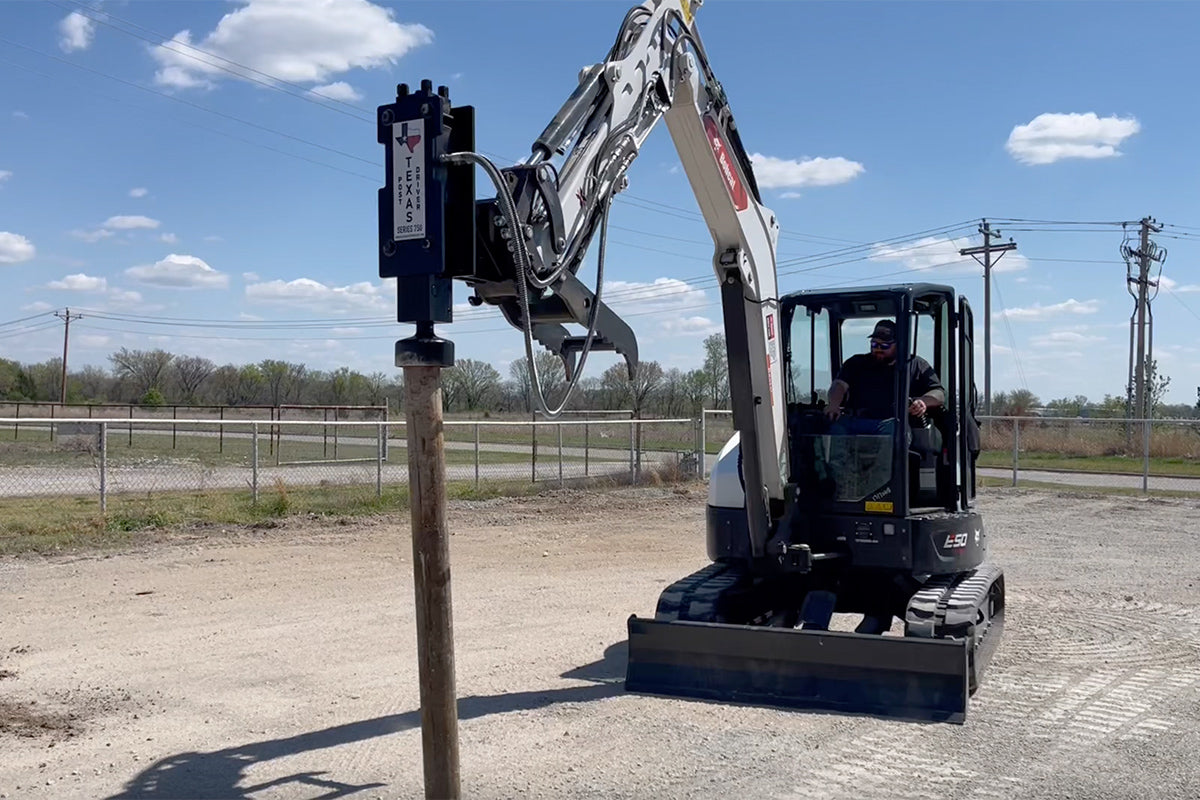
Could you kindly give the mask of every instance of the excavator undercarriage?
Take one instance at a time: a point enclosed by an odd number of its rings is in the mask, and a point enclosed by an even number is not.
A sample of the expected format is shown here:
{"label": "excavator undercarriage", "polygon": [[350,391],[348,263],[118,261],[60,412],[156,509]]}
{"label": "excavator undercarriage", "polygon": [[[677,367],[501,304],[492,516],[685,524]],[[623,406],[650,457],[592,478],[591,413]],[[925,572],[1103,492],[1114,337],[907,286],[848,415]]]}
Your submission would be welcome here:
{"label": "excavator undercarriage", "polygon": [[1001,637],[1004,619],[1004,578],[998,569],[987,564],[964,574],[934,578],[910,597],[903,618],[903,636],[878,635],[828,630],[829,591],[814,588],[797,609],[784,599],[797,596],[795,578],[777,586],[729,564],[712,564],[672,584],[661,594],[654,619],[629,618],[629,657],[625,687],[634,692],[948,722],[964,723],[969,695],[975,691]]}

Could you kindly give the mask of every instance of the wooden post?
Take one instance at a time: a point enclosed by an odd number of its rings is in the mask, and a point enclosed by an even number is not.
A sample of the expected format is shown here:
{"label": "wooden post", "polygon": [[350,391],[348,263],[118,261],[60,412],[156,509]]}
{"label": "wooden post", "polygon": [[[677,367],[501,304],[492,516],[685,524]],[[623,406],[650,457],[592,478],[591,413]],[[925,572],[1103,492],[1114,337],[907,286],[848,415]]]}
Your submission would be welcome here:
{"label": "wooden post", "polygon": [[452,613],[451,580],[446,509],[445,464],[440,366],[404,366],[404,396],[406,412],[415,600],[425,786],[426,798],[460,798],[460,781]]}

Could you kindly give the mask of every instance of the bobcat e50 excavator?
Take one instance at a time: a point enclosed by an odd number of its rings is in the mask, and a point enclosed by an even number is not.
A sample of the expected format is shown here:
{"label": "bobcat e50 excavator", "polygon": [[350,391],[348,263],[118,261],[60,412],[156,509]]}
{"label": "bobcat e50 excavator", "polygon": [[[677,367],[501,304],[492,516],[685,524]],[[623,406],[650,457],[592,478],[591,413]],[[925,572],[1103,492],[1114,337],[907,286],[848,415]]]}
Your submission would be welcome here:
{"label": "bobcat e50 excavator", "polygon": [[[777,295],[777,217],[764,206],[725,94],[713,72],[693,21],[699,1],[648,0],[628,11],[604,61],[581,70],[577,87],[519,165],[500,169],[474,150],[474,108],[450,105],[448,89],[424,81],[417,92],[401,84],[395,104],[379,107],[378,141],[386,147],[388,184],[379,194],[381,277],[398,277],[398,320],[415,322],[424,347],[450,346],[433,335],[433,323],[451,321],[451,280],[460,278],[473,288],[472,304],[494,304],[523,334],[535,381],[534,341],[561,357],[569,379],[576,380],[590,350],[612,350],[625,358],[632,378],[638,360],[636,336],[602,301],[605,234],[610,202],[625,187],[627,170],[659,118],[664,118],[715,245],[712,265],[720,286],[735,434],[721,452],[711,475],[707,512],[708,565],[663,590],[653,617],[628,619],[628,691],[963,722],[968,700],[1001,636],[1004,602],[1004,575],[985,560],[988,541],[974,500],[972,313],[947,286],[927,284]],[[891,420],[869,434],[849,435],[827,422],[825,393],[845,359],[865,348],[871,325],[884,318],[895,320],[898,377],[917,354],[931,363],[945,387],[945,403],[920,420],[907,416],[908,381],[894,380]],[[594,292],[576,276],[595,233],[601,236]],[[475,200],[475,166],[481,167],[496,189],[495,199]],[[865,615],[856,631],[839,629],[842,614]],[[902,636],[888,633],[894,617],[902,623]],[[412,355],[398,342],[397,365]],[[586,334],[571,334],[564,324],[583,325]]]}

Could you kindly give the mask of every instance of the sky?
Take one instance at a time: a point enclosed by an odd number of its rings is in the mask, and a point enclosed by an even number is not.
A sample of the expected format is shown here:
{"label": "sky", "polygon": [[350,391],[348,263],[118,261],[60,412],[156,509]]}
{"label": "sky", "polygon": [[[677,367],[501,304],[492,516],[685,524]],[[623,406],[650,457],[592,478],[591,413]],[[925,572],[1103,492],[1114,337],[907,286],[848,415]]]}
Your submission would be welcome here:
{"label": "sky", "polygon": [[[62,355],[65,309],[71,312],[69,367],[110,366],[107,356],[122,347],[207,357],[219,364],[278,359],[320,368],[392,373],[394,341],[412,332],[395,321],[395,285],[378,277],[376,191],[384,184],[383,147],[376,142],[375,108],[393,101],[397,82],[447,84],[453,102],[476,106],[476,148],[503,167],[521,159],[573,89],[580,69],[604,57],[630,3],[613,1],[127,0],[9,0],[0,9],[0,356],[31,364]],[[764,198],[780,220],[779,291],[917,281],[950,283],[971,302],[976,314],[977,361],[982,365],[984,290],[981,267],[957,250],[982,243],[977,228],[984,217],[1016,246],[992,272],[992,389],[1029,389],[1043,399],[1124,394],[1133,299],[1120,246],[1147,215],[1164,227],[1151,238],[1167,251],[1153,302],[1153,353],[1170,384],[1166,402],[1194,404],[1200,384],[1200,151],[1195,144],[1200,115],[1191,83],[1200,70],[1200,4],[1180,2],[767,2],[707,0],[695,18],[714,70],[726,91]],[[664,124],[660,122],[633,165],[611,216],[604,294],[638,335],[642,358],[686,370],[701,366],[703,338],[722,329],[709,236]],[[438,327],[460,357],[490,361],[502,372],[524,353],[523,338],[493,307],[471,308],[463,284],[455,289],[455,323]],[[597,352],[585,371],[597,377],[614,357]]]}

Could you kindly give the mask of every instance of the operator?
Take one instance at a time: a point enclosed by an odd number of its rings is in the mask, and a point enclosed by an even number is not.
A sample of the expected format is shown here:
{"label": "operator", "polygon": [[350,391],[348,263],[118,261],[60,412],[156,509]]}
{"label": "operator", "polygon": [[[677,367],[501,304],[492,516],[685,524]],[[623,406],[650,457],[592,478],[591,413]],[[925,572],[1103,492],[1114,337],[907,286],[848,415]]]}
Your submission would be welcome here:
{"label": "operator", "polygon": [[[886,319],[878,321],[870,336],[870,352],[852,356],[844,362],[829,391],[826,414],[830,421],[838,421],[838,427],[851,434],[888,433],[893,424],[893,381],[897,352],[895,322]],[[946,392],[932,366],[920,356],[913,355],[908,362],[910,402],[907,413],[920,418],[929,409],[943,406]],[[842,420],[842,404],[848,396],[853,415]]]}

